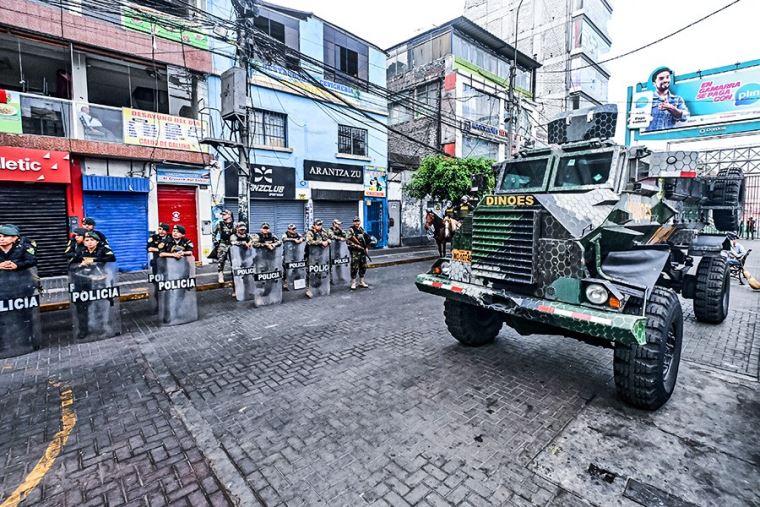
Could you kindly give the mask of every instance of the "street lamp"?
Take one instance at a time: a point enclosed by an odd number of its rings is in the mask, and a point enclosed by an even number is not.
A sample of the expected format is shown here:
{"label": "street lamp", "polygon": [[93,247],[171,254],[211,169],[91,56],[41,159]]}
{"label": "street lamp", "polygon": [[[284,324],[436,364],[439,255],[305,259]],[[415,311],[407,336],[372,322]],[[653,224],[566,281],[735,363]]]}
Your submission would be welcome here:
{"label": "street lamp", "polygon": [[515,17],[514,43],[513,48],[514,51],[513,60],[510,70],[509,86],[508,90],[509,112],[508,139],[508,148],[507,158],[512,158],[514,139],[515,109],[514,104],[515,100],[514,93],[514,82],[516,78],[517,58],[518,26],[519,12],[524,0],[520,0],[516,8]]}

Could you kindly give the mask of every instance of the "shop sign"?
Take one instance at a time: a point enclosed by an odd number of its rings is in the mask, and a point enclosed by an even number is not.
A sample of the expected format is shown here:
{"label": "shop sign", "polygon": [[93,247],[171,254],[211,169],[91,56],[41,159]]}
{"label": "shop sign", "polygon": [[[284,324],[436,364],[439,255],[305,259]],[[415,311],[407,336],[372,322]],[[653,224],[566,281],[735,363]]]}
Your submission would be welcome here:
{"label": "shop sign", "polygon": [[210,171],[206,169],[174,168],[158,167],[157,172],[157,183],[162,184],[196,185],[205,186],[210,185]]}
{"label": "shop sign", "polygon": [[5,90],[0,90],[0,119],[0,132],[5,133],[14,133],[18,134],[22,133],[22,120],[21,113],[20,96],[17,92]]}
{"label": "shop sign", "polygon": [[371,197],[386,197],[387,180],[386,169],[378,167],[366,166],[364,173],[364,195]]}
{"label": "shop sign", "polygon": [[494,139],[498,141],[507,141],[508,138],[507,131],[503,129],[489,125],[469,120],[464,120],[463,124],[464,130],[470,132]]}
{"label": "shop sign", "polygon": [[250,165],[250,194],[252,198],[295,199],[295,168],[291,167],[264,165]]}
{"label": "shop sign", "polygon": [[122,112],[123,116],[123,132],[125,144],[132,145],[189,151],[202,151],[199,141],[206,123],[193,119],[127,108],[123,108]]}
{"label": "shop sign", "polygon": [[66,184],[70,183],[70,156],[68,152],[38,150],[10,147],[0,147],[0,181],[38,182],[43,183],[61,183]]}
{"label": "shop sign", "polygon": [[304,162],[304,180],[319,181],[338,182],[358,184],[363,184],[364,180],[363,175],[363,166],[361,166],[306,160]]}
{"label": "shop sign", "polygon": [[124,7],[121,22],[123,27],[133,30],[155,35],[157,37],[205,50],[209,50],[209,40],[207,35],[201,33],[202,27],[198,26],[197,31],[188,26],[188,20],[166,14],[162,12],[142,6],[136,8]]}

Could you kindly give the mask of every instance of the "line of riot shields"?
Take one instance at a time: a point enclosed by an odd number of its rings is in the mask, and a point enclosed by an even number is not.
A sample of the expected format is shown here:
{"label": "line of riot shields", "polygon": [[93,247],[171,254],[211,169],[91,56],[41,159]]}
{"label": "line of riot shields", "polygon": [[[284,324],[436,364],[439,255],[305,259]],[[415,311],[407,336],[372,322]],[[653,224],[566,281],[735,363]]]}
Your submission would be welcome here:
{"label": "line of riot shields", "polygon": [[[293,292],[310,289],[312,297],[328,296],[333,288],[344,288],[350,284],[350,254],[344,241],[333,241],[329,247],[309,246],[304,243],[287,242],[272,249],[233,245],[230,250],[235,298],[239,301],[251,301],[255,307],[279,304],[283,298],[283,285]],[[122,334],[120,306],[121,287],[118,282],[117,262],[93,262],[89,264],[73,264],[69,267],[68,280],[69,308],[74,335],[78,340],[87,341],[108,338]],[[41,297],[36,267],[17,271],[0,270],[0,358],[16,356],[28,353],[40,346],[42,334],[40,314]],[[191,255],[178,258],[156,256],[151,264],[152,270],[148,282],[153,289],[151,299],[160,324],[168,326],[192,322],[198,319],[195,259]]]}

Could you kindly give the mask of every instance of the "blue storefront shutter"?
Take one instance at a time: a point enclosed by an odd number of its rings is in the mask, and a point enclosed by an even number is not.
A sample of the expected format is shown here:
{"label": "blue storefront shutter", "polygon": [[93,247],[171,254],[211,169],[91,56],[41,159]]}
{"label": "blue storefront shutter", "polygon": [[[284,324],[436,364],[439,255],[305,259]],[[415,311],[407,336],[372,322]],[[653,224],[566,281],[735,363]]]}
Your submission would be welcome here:
{"label": "blue storefront shutter", "polygon": [[143,270],[149,265],[146,245],[148,234],[148,180],[141,178],[125,178],[90,176],[83,177],[85,215],[96,220],[96,229],[102,231],[107,237],[110,245],[116,256],[119,270],[125,272]]}

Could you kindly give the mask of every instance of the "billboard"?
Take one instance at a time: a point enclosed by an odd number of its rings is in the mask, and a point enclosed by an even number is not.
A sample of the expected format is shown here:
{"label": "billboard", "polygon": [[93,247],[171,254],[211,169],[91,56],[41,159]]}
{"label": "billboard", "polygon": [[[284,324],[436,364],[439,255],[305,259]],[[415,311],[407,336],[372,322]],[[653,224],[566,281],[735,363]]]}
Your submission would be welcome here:
{"label": "billboard", "polygon": [[695,138],[755,131],[760,131],[760,59],[749,62],[681,75],[676,74],[671,67],[657,67],[646,81],[628,88],[627,115],[628,141],[632,133],[635,140],[665,140]]}
{"label": "billboard", "polygon": [[204,122],[188,118],[128,108],[122,108],[122,113],[124,144],[192,151],[206,151],[206,147],[201,145],[199,141],[205,126]]}

